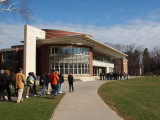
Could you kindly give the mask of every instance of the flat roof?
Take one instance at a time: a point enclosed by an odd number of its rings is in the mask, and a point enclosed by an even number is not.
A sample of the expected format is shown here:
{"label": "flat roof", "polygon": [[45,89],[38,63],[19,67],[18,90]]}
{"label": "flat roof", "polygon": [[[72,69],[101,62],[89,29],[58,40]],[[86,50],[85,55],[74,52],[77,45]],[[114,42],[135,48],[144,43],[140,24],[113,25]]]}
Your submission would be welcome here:
{"label": "flat roof", "polygon": [[93,38],[88,36],[89,35],[76,35],[72,36],[69,36],[56,38],[42,39],[37,39],[37,47],[44,45],[51,44],[61,45],[65,44],[78,45],[82,45],[90,47],[92,47],[94,52],[99,53],[103,55],[108,56],[112,58],[122,58],[128,56],[128,55],[113,48]]}

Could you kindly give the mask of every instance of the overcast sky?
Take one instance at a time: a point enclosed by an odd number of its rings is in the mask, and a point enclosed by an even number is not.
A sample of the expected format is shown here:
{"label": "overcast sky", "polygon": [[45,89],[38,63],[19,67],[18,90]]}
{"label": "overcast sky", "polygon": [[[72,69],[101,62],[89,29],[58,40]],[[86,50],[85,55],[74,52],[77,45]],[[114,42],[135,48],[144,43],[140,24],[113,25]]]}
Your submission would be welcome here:
{"label": "overcast sky", "polygon": [[[116,43],[121,44],[128,44],[143,45],[143,47],[151,49],[156,46],[160,44],[160,1],[158,0],[98,0],[82,0],[78,1],[74,0],[57,0],[59,1],[51,0],[36,0],[30,7],[34,14],[32,21],[28,24],[41,29],[45,28],[79,32],[90,34],[96,39],[102,42]],[[19,19],[15,20],[9,17],[9,19],[5,21],[0,21],[0,49],[8,48],[12,45],[18,45],[22,43],[20,43],[24,38],[24,28],[25,22]]]}

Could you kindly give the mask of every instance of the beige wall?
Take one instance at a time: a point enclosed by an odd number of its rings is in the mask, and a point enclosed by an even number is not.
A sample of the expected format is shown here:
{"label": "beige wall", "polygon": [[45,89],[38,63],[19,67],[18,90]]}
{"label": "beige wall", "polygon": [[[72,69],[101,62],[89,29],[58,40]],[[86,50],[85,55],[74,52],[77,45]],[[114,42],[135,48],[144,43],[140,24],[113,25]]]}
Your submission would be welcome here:
{"label": "beige wall", "polygon": [[45,31],[36,28],[28,25],[25,25],[24,30],[24,62],[23,64],[24,74],[27,76],[29,72],[34,72],[36,75],[36,38],[45,39]]}

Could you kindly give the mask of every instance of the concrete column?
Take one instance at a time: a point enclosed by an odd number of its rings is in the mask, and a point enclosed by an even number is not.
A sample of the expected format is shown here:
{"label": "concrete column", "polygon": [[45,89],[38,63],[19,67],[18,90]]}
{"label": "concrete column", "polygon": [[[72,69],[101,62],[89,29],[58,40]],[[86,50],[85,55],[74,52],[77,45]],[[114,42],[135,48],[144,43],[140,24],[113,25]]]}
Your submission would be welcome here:
{"label": "concrete column", "polygon": [[29,72],[34,72],[36,75],[36,40],[37,38],[44,39],[45,39],[45,31],[36,28],[28,25],[25,25],[24,30],[24,60],[23,64],[24,74],[27,76]]}

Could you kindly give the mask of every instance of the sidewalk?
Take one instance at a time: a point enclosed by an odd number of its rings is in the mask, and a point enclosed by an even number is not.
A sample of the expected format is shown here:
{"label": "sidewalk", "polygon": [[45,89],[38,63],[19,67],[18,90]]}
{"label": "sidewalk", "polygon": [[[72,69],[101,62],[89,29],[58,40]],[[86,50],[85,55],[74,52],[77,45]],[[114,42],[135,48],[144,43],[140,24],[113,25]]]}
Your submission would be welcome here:
{"label": "sidewalk", "polygon": [[66,94],[59,104],[54,112],[52,117],[51,120],[124,120],[118,116],[117,113],[110,109],[101,99],[97,93],[97,91],[100,85],[106,82],[107,81],[91,81],[89,82],[75,81],[74,84],[75,91],[70,93],[67,91],[69,91],[68,87],[68,83],[66,80],[63,85],[63,90]]}

